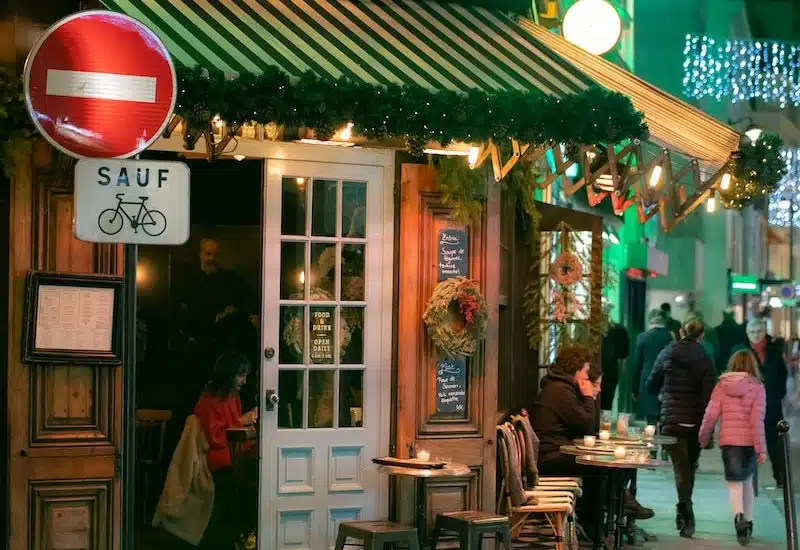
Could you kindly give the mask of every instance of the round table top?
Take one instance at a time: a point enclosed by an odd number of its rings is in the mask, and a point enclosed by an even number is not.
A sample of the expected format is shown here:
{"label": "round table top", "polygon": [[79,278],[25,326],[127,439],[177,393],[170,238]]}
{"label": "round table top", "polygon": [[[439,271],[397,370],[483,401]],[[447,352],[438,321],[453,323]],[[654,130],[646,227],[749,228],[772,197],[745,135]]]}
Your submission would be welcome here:
{"label": "round table top", "polygon": [[586,447],[582,445],[567,445],[561,446],[559,450],[563,454],[574,456],[587,455],[613,455],[614,451],[614,447],[603,447],[597,446],[593,448]]}
{"label": "round table top", "polygon": [[655,469],[671,467],[671,463],[666,461],[650,459],[646,461],[635,460],[628,458],[619,459],[612,455],[604,454],[593,454],[591,455],[581,455],[576,457],[576,463],[589,466],[620,469]]}
{"label": "round table top", "polygon": [[[612,438],[611,440],[605,441],[597,439],[594,448],[601,449],[605,449],[613,451],[615,447],[620,446],[644,448],[655,448],[656,444],[648,440],[638,440],[618,439]],[[582,448],[589,448],[584,445],[583,438],[573,439],[573,444]]]}
{"label": "round table top", "polygon": [[676,437],[658,434],[651,437],[642,436],[630,437],[614,435],[612,434],[610,441],[616,441],[629,444],[638,442],[641,443],[646,443],[656,445],[669,445],[674,444],[678,441]]}
{"label": "round table top", "polygon": [[456,477],[470,475],[472,472],[467,465],[455,463],[447,463],[444,468],[432,469],[417,468],[397,466],[379,465],[378,471],[385,474],[389,475],[422,478],[449,477]]}

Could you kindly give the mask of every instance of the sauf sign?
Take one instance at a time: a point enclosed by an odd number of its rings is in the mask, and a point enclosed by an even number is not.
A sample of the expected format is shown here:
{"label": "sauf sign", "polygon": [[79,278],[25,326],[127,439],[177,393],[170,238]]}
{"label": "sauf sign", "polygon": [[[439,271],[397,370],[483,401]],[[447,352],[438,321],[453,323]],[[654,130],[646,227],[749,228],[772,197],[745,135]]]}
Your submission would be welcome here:
{"label": "sauf sign", "polygon": [[91,242],[173,245],[184,244],[189,239],[190,219],[189,204],[190,182],[188,165],[180,162],[102,159],[80,159],[75,168],[75,234],[78,239]]}

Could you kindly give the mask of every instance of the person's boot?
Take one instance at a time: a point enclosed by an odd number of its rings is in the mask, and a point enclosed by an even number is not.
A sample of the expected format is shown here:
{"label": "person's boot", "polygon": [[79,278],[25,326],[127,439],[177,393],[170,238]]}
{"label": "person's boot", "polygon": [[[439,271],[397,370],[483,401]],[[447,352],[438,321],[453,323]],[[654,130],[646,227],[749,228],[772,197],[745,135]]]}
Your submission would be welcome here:
{"label": "person's boot", "polygon": [[691,503],[680,503],[677,505],[676,524],[677,529],[679,532],[680,536],[688,538],[694,537],[695,529],[695,518],[693,512]]}
{"label": "person's boot", "polygon": [[624,490],[624,507],[625,515],[634,517],[637,520],[645,520],[650,519],[654,516],[654,512],[652,509],[644,507],[635,499],[629,490]]}
{"label": "person's boot", "polygon": [[734,523],[737,536],[737,540],[740,545],[745,546],[749,544],[752,535],[753,527],[753,522],[746,520],[743,514],[740,513],[735,516]]}

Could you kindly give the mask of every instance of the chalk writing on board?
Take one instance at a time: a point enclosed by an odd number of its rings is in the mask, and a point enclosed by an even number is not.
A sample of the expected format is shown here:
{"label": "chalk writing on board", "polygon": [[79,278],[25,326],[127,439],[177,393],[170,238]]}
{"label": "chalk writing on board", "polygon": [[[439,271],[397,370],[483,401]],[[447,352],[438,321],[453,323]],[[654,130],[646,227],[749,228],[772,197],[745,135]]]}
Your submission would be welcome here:
{"label": "chalk writing on board", "polygon": [[467,233],[464,229],[441,229],[438,234],[438,281],[443,281],[447,279],[462,276],[467,276],[468,272]]}
{"label": "chalk writing on board", "polygon": [[436,412],[440,414],[454,414],[465,415],[467,402],[467,372],[466,357],[439,360],[437,364],[436,399]]}

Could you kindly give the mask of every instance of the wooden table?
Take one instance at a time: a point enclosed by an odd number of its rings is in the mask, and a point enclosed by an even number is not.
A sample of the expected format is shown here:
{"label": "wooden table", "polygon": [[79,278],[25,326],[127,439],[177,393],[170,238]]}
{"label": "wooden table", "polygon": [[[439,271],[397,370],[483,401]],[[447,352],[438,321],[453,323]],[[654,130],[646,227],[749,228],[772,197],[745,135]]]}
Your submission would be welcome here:
{"label": "wooden table", "polygon": [[[438,469],[380,465],[378,467],[378,471],[390,476],[413,478],[415,483],[414,510],[414,525],[417,529],[421,549],[427,548],[428,535],[427,510],[425,492],[425,486],[426,480],[448,477],[458,477],[471,475],[472,471],[466,464],[450,463],[443,468]],[[394,522],[397,518],[389,518]]]}
{"label": "wooden table", "polygon": [[624,491],[631,471],[635,472],[640,469],[658,469],[672,466],[669,462],[651,459],[645,460],[620,459],[610,454],[586,454],[576,456],[576,464],[607,469],[610,476],[610,487],[611,503],[608,525],[613,525],[614,549],[618,550],[622,545],[622,536],[626,529],[626,525],[624,509]]}

